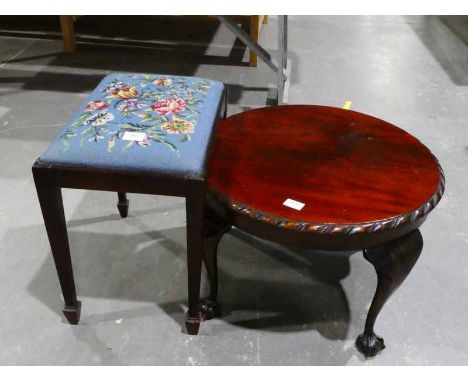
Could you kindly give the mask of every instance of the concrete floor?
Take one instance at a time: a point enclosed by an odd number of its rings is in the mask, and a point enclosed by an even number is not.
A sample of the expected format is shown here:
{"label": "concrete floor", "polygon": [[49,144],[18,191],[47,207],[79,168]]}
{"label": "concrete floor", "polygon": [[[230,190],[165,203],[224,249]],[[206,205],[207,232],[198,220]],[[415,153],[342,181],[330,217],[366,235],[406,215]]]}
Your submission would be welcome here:
{"label": "concrete floor", "polygon": [[[84,33],[107,33],[108,38],[146,38],[147,49],[80,44],[76,54],[61,54],[62,41],[26,38],[19,33],[5,32],[7,19],[2,21],[0,39],[0,364],[97,365],[454,365],[468,364],[468,285],[467,178],[468,56],[465,21],[425,17],[290,17],[290,55],[293,64],[290,102],[340,106],[351,100],[353,109],[390,121],[418,137],[439,158],[448,179],[444,198],[421,229],[426,242],[423,254],[407,281],[391,298],[377,321],[376,332],[385,338],[387,347],[379,356],[366,361],[353,347],[354,338],[361,332],[376,281],[373,269],[360,254],[329,254],[288,249],[252,237],[235,230],[220,242],[220,294],[226,316],[203,324],[197,337],[184,334],[183,321],[186,304],[185,231],[184,199],[130,194],[130,216],[123,220],[117,214],[115,193],[63,190],[78,293],[83,303],[81,324],[74,327],[66,324],[61,316],[62,299],[29,167],[105,73],[120,70],[197,75],[223,81],[230,87],[229,114],[267,104],[276,79],[264,63],[253,69],[241,64],[247,53],[228,31],[211,19],[169,19],[164,21],[83,17],[76,28]],[[274,17],[262,31],[261,42],[275,53],[276,21]]]}

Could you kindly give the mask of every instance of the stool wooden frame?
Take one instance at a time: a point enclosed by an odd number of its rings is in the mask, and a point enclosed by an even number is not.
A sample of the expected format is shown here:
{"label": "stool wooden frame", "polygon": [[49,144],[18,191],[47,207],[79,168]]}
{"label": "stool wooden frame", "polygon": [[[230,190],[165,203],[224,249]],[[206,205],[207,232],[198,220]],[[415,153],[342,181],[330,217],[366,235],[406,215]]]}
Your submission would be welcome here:
{"label": "stool wooden frame", "polygon": [[[108,191],[118,192],[118,201],[117,206],[121,216],[126,218],[128,211],[129,203],[126,193],[135,193],[186,197],[188,292],[188,309],[186,319],[186,327],[189,334],[197,334],[200,323],[200,309],[199,304],[200,284],[203,244],[203,227],[206,189],[204,176],[198,177],[184,177],[165,173],[117,170],[66,166],[41,163],[39,158],[33,165],[32,170],[39,200],[48,236],[64,299],[64,305],[63,313],[70,324],[78,324],[80,317],[81,303],[77,298],[67,232],[61,189],[66,188]],[[226,92],[217,112],[220,119],[226,114]]]}

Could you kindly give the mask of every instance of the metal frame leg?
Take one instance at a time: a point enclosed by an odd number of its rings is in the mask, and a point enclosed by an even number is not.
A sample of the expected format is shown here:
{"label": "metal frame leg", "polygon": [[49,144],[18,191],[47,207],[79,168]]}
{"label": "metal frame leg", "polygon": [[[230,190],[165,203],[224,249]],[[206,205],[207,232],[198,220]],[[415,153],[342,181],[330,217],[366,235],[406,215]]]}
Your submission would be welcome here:
{"label": "metal frame leg", "polygon": [[273,70],[277,75],[277,101],[279,105],[287,102],[287,97],[289,89],[288,71],[287,48],[287,15],[282,15],[278,16],[278,62],[260,45],[255,41],[250,38],[249,34],[232,21],[229,17],[218,15],[217,18],[253,52]]}
{"label": "metal frame leg", "polygon": [[284,103],[284,98],[285,82],[287,78],[285,71],[287,67],[287,15],[278,15],[278,62],[280,66],[281,70],[277,70],[277,87],[278,91],[277,96],[278,104]]}

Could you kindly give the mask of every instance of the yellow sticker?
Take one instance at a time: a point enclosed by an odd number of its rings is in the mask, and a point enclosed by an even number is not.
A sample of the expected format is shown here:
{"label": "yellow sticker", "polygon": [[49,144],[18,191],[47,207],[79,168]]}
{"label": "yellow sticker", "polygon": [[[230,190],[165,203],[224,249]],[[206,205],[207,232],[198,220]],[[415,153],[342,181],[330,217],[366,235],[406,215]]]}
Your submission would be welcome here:
{"label": "yellow sticker", "polygon": [[352,102],[350,101],[345,101],[344,106],[343,104],[343,109],[347,109],[347,110],[351,109]]}

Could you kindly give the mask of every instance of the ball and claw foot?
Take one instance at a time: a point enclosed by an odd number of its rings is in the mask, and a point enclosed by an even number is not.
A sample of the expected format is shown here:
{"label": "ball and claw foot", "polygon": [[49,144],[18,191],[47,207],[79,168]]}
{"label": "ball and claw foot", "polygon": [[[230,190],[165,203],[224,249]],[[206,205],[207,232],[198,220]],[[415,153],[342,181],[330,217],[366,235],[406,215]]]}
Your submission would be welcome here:
{"label": "ball and claw foot", "polygon": [[187,312],[185,323],[188,334],[193,335],[197,335],[199,330],[200,322],[200,317],[196,318],[194,317],[190,317]]}
{"label": "ball and claw foot", "polygon": [[81,309],[81,302],[77,300],[76,306],[65,306],[63,310],[63,313],[68,322],[72,325],[77,325],[80,319]]}
{"label": "ball and claw foot", "polygon": [[364,333],[358,336],[355,342],[357,349],[367,358],[372,357],[376,355],[385,348],[384,339],[378,336],[373,332],[369,334]]}
{"label": "ball and claw foot", "polygon": [[122,218],[123,218],[127,217],[128,213],[129,205],[129,200],[127,199],[123,200],[125,201],[120,201],[117,203],[117,207]]}
{"label": "ball and claw foot", "polygon": [[221,312],[220,308],[219,303],[208,298],[201,304],[200,309],[202,317],[205,320],[209,320],[221,316]]}

